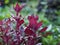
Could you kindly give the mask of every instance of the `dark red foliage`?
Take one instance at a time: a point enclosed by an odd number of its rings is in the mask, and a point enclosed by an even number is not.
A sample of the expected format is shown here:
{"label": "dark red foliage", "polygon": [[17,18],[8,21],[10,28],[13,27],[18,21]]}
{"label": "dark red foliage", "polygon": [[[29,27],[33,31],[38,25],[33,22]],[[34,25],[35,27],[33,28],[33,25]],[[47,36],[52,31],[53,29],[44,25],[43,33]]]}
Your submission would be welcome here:
{"label": "dark red foliage", "polygon": [[35,38],[36,34],[31,30],[29,29],[31,28],[26,28],[25,31],[26,34],[32,36],[34,36]]}
{"label": "dark red foliage", "polygon": [[33,15],[29,16],[28,15],[29,25],[28,27],[36,31],[37,30],[42,26],[42,21],[40,22],[38,22],[38,16],[37,15],[35,16],[31,16]]}
{"label": "dark red foliage", "polygon": [[25,4],[24,4],[20,6],[17,2],[16,5],[14,8],[15,11],[19,13],[22,9],[24,6],[25,8]]}
{"label": "dark red foliage", "polygon": [[[25,4],[24,4],[20,6],[19,5],[17,2],[16,7],[14,7],[14,9],[16,12],[16,16],[13,17],[12,15],[11,18],[6,19],[2,20],[0,20],[0,32],[2,32],[2,36],[0,36],[3,40],[5,43],[5,44],[9,45],[8,43],[9,41],[10,45],[19,45],[22,43],[24,44],[25,42],[25,45],[35,45],[36,41],[36,39],[34,39],[38,37],[38,36],[36,32],[38,32],[39,28],[43,25],[42,24],[43,21],[38,22],[38,18],[39,19],[37,15],[32,14],[31,16],[28,16],[28,21],[29,21],[28,25],[24,26],[22,25],[24,22],[24,20],[19,13],[22,9],[24,6],[25,8]],[[45,31],[46,31],[47,27],[46,27],[42,29],[41,29],[39,33],[41,33]],[[25,38],[27,34],[27,41]],[[23,34],[24,32],[24,35],[21,35],[21,32]],[[23,29],[19,29],[22,27],[23,27]],[[13,26],[13,24],[14,24],[14,25]],[[26,27],[26,28],[25,29],[25,27]],[[12,30],[13,30],[13,31],[12,32]],[[22,37],[22,38],[21,39],[21,37]],[[14,40],[15,40],[15,41],[14,42]]]}
{"label": "dark red foliage", "polygon": [[0,20],[0,26],[4,23],[2,22],[4,21]]}
{"label": "dark red foliage", "polygon": [[22,23],[23,25],[24,21],[25,20],[18,20],[16,25],[16,29],[19,30],[19,25],[20,27]]}
{"label": "dark red foliage", "polygon": [[39,31],[42,33],[45,32],[47,28],[48,27],[45,27]]}

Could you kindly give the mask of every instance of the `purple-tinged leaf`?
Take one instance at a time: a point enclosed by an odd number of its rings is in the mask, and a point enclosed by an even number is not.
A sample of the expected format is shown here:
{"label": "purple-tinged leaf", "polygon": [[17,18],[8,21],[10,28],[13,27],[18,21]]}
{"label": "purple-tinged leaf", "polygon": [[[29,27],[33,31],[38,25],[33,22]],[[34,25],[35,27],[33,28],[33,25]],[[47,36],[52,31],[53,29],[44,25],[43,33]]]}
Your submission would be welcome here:
{"label": "purple-tinged leaf", "polygon": [[36,36],[36,35],[33,31],[28,28],[25,29],[25,34],[29,35]]}
{"label": "purple-tinged leaf", "polygon": [[4,24],[3,23],[2,19],[1,21],[0,19],[0,25]]}
{"label": "purple-tinged leaf", "polygon": [[39,30],[37,29],[41,27],[43,22],[42,21],[38,23],[37,22],[36,30]]}
{"label": "purple-tinged leaf", "polygon": [[49,27],[45,27],[39,31],[42,32],[40,33],[47,31],[45,30]]}
{"label": "purple-tinged leaf", "polygon": [[18,13],[23,9],[21,8],[25,7],[25,5],[21,5],[21,7],[17,2],[16,5],[14,8],[14,10]]}

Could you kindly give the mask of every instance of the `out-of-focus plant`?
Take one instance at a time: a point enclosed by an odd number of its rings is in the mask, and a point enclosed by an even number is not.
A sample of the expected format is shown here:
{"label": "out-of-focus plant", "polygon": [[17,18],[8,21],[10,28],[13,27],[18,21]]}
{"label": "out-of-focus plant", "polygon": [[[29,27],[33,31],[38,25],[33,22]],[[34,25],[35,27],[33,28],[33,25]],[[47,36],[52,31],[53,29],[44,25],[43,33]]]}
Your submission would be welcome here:
{"label": "out-of-focus plant", "polygon": [[39,19],[37,15],[32,14],[31,16],[27,16],[29,17],[27,18],[29,22],[27,26],[26,24],[24,27],[24,18],[18,13],[27,5],[23,4],[20,6],[19,6],[18,2],[15,7],[13,7],[16,13],[16,15],[11,15],[11,17],[7,18],[2,19],[4,20],[0,20],[0,38],[2,39],[2,43],[0,44],[5,45],[22,45],[20,44],[25,45],[23,44],[28,45],[35,45],[37,43],[38,45],[38,42],[37,42],[41,36],[38,35],[42,35],[39,33],[42,33],[46,31],[47,27],[45,27],[41,29],[39,29],[42,25],[42,21],[40,22],[38,22],[38,18]]}

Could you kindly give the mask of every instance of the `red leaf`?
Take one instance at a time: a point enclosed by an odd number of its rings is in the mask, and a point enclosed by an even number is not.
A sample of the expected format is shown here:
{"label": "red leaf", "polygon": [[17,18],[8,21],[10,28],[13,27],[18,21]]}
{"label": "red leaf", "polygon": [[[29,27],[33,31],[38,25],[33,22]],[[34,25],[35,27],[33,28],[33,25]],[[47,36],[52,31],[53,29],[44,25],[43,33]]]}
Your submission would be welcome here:
{"label": "red leaf", "polygon": [[38,20],[38,16],[36,15],[30,15],[32,16],[28,16],[29,24],[29,26],[28,27],[32,29],[36,32],[36,29],[37,31],[39,27],[42,26],[42,20],[41,22],[37,22]]}
{"label": "red leaf", "polygon": [[35,28],[35,27],[37,23],[34,19],[32,19],[29,21],[29,25],[31,28]]}
{"label": "red leaf", "polygon": [[34,18],[32,17],[34,16],[28,16],[29,23],[29,27],[33,29],[35,29],[37,22],[38,21]]}
{"label": "red leaf", "polygon": [[41,29],[40,33],[41,31],[41,33],[45,31],[46,31],[47,27],[43,27],[45,28]]}
{"label": "red leaf", "polygon": [[36,43],[34,39],[32,37],[28,37],[28,41],[27,41],[26,45],[35,45]]}
{"label": "red leaf", "polygon": [[0,19],[0,25],[4,24],[3,23],[2,19],[1,21]]}
{"label": "red leaf", "polygon": [[18,31],[20,26],[22,26],[20,25],[24,23],[24,20],[18,20],[17,23],[16,27]]}
{"label": "red leaf", "polygon": [[29,21],[31,18],[35,18],[33,19],[38,20],[38,16],[33,14],[30,16],[28,16]]}
{"label": "red leaf", "polygon": [[24,20],[20,20],[19,23],[20,25],[24,23]]}
{"label": "red leaf", "polygon": [[17,3],[15,7],[14,8],[16,12],[20,12],[21,9],[18,3]]}
{"label": "red leaf", "polygon": [[42,20],[41,22],[37,23],[36,30],[40,27],[42,26]]}
{"label": "red leaf", "polygon": [[25,32],[27,35],[31,35],[36,36],[36,35],[33,31],[28,28],[27,29],[26,27]]}
{"label": "red leaf", "polygon": [[16,5],[14,8],[14,9],[16,12],[20,12],[25,5],[21,5],[21,7],[17,2]]}

